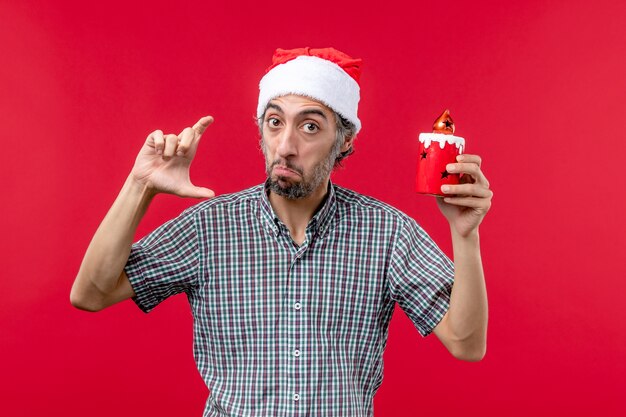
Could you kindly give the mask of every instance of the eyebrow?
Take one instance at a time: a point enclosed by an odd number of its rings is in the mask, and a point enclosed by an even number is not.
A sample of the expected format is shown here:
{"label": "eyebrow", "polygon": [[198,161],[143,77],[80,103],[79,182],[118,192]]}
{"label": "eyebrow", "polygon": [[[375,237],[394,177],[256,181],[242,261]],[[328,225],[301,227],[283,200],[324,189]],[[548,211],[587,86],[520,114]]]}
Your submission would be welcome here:
{"label": "eyebrow", "polygon": [[[298,116],[313,114],[319,115],[321,117],[326,121],[328,121],[328,119],[326,115],[321,110],[317,109],[307,109],[298,113]],[[273,103],[269,103],[266,107],[266,111],[271,108],[282,114],[284,114],[284,112],[282,108],[278,105]]]}
{"label": "eyebrow", "polygon": [[280,113],[283,113],[284,115],[284,112],[281,107],[277,105],[272,103],[268,103],[265,110],[265,114],[267,111],[267,110],[271,108],[274,109]]}
{"label": "eyebrow", "polygon": [[329,121],[328,120],[326,116],[321,110],[315,109],[310,109],[306,110],[304,110],[298,114],[300,115],[304,115],[315,114],[321,116],[325,121]]}

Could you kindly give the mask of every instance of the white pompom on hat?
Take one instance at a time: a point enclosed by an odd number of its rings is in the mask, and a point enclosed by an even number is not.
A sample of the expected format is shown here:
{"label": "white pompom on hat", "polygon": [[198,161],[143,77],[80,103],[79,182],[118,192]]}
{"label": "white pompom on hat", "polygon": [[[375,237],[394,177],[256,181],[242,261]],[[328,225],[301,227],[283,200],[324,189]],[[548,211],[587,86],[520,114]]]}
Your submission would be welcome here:
{"label": "white pompom on hat", "polygon": [[360,97],[359,79],[361,72],[362,60],[353,58],[333,48],[312,49],[308,47],[288,50],[276,49],[273,58],[273,64],[267,70],[259,85],[260,91],[256,117],[261,118],[270,100],[282,96],[290,94],[305,96],[317,100],[331,108],[340,115],[354,124],[356,134],[361,128],[361,123],[358,117],[358,104]]}

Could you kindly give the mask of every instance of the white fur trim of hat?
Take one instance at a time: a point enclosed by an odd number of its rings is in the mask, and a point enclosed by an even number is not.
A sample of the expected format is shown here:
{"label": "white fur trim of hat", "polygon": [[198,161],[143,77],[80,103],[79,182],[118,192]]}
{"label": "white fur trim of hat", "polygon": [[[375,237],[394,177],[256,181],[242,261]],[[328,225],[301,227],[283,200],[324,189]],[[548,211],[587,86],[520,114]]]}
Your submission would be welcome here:
{"label": "white fur trim of hat", "polygon": [[361,129],[361,123],[357,115],[360,96],[360,85],[338,65],[330,61],[314,56],[302,55],[272,68],[261,80],[259,86],[260,90],[256,116],[260,119],[263,115],[267,105],[272,99],[282,96],[292,94],[304,96],[317,100],[329,107],[354,124],[356,133]]}

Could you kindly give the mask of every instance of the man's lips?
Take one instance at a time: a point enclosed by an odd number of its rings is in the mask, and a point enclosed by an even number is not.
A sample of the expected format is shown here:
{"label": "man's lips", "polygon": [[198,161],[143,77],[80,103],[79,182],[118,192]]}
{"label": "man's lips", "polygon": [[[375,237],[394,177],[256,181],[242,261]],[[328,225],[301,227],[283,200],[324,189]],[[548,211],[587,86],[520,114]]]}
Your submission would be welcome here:
{"label": "man's lips", "polygon": [[273,169],[274,173],[280,176],[299,176],[301,175],[297,172],[284,166],[276,165]]}

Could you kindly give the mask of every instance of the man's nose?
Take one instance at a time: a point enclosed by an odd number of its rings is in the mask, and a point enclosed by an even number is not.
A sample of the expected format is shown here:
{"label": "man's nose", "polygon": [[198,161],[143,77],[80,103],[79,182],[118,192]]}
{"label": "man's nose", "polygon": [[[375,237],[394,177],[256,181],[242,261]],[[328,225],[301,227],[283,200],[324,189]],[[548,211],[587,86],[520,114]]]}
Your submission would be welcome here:
{"label": "man's nose", "polygon": [[292,156],[297,154],[297,134],[294,128],[290,126],[286,126],[280,134],[278,140],[277,154],[282,157]]}

